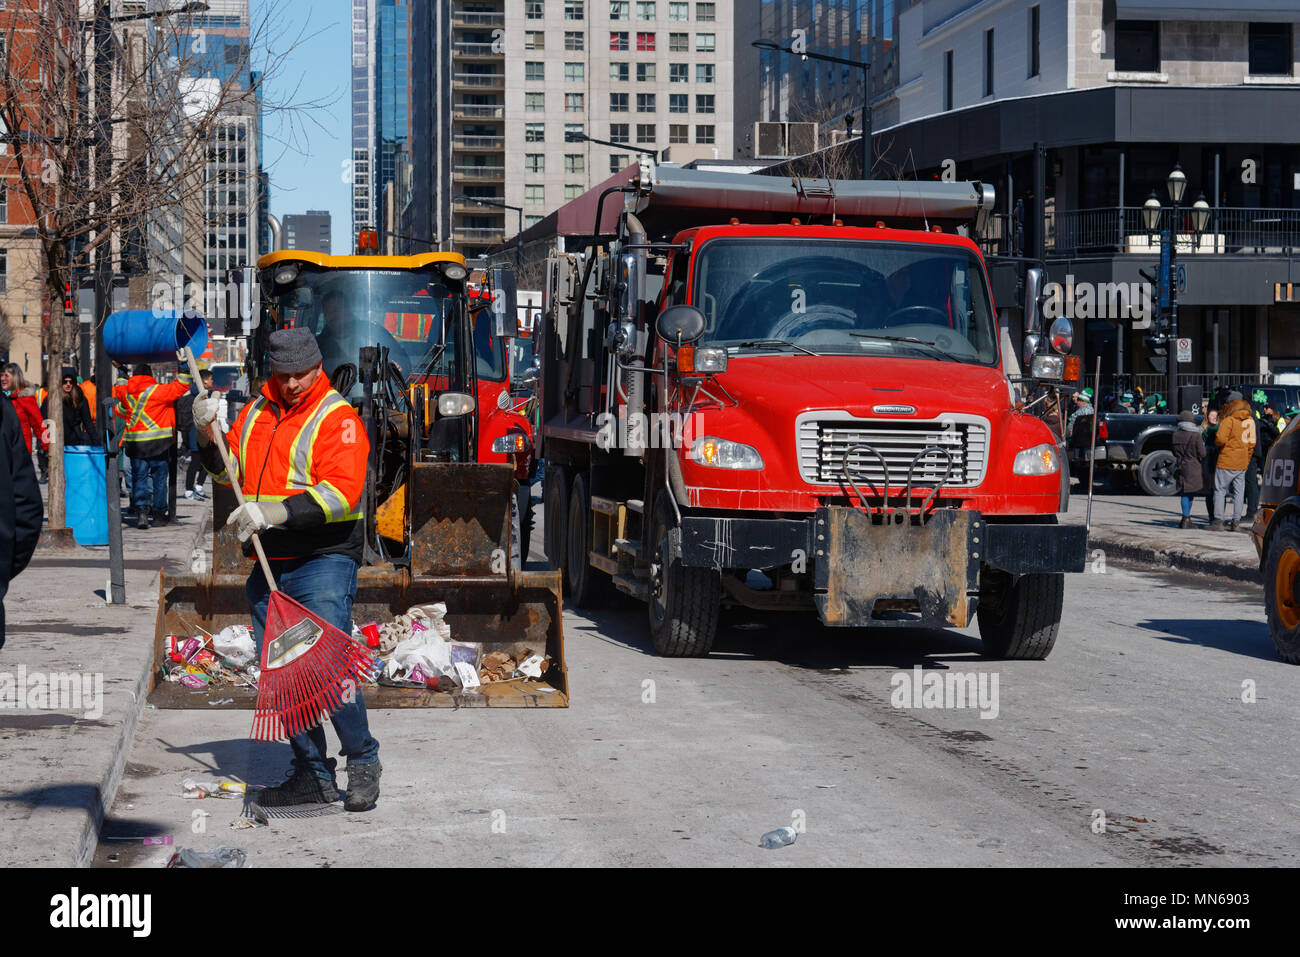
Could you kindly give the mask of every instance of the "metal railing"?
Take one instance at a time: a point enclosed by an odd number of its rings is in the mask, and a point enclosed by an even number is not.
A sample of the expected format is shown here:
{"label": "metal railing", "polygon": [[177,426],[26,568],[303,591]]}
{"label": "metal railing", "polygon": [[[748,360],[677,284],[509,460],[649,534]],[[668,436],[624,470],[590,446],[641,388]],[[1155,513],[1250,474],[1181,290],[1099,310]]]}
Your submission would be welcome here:
{"label": "metal railing", "polygon": [[[1249,207],[1223,207],[1211,209],[1208,222],[1197,243],[1190,208],[1185,206],[1178,209],[1178,251],[1183,255],[1228,254],[1289,255],[1300,248],[1300,209]],[[1049,255],[1073,255],[1099,253],[1159,254],[1159,233],[1149,234],[1144,224],[1142,207],[1106,207],[1048,212],[1045,222],[1046,249]],[[1165,209],[1164,220],[1170,215],[1170,208]]]}
{"label": "metal railing", "polygon": [[453,232],[456,239],[464,239],[473,241],[494,242],[502,242],[504,237],[504,228],[454,227]]}
{"label": "metal railing", "polygon": [[464,179],[472,179],[491,180],[504,179],[504,165],[453,165],[453,174]]}
{"label": "metal railing", "polygon": [[488,104],[458,104],[453,104],[453,116],[461,117],[504,119],[504,106]]}
{"label": "metal railing", "polygon": [[459,8],[453,10],[453,24],[458,25],[485,26],[494,26],[504,23],[504,12],[470,12]]}
{"label": "metal railing", "polygon": [[457,72],[453,74],[454,84],[470,87],[484,87],[489,88],[493,87],[504,88],[504,74],[496,73],[473,73]]}
{"label": "metal railing", "polygon": [[475,135],[453,134],[453,144],[457,147],[475,149],[499,149],[503,147],[504,141],[504,135]]}
{"label": "metal railing", "polygon": [[454,53],[470,56],[503,56],[504,54],[495,50],[493,43],[489,43],[462,41],[454,41],[453,46]]}

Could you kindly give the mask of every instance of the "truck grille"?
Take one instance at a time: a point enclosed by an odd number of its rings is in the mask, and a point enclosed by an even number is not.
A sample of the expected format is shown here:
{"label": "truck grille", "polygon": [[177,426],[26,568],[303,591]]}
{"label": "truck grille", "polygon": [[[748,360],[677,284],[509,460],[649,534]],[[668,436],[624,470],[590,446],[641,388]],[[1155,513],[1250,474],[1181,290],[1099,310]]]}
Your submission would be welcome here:
{"label": "truck grille", "polygon": [[[972,417],[958,421],[874,420],[850,418],[829,419],[812,415],[797,422],[800,473],[809,484],[842,485],[841,467],[846,450],[855,445],[870,445],[882,454],[888,465],[890,482],[895,487],[906,486],[908,469],[914,457],[925,447],[945,448],[952,456],[952,472],[944,479],[945,459],[936,453],[924,458],[913,472],[913,487],[928,486],[941,479],[946,487],[970,487],[980,484],[987,459],[987,424]],[[865,479],[883,486],[884,474],[878,456],[859,450],[849,456],[850,471],[862,486]]]}

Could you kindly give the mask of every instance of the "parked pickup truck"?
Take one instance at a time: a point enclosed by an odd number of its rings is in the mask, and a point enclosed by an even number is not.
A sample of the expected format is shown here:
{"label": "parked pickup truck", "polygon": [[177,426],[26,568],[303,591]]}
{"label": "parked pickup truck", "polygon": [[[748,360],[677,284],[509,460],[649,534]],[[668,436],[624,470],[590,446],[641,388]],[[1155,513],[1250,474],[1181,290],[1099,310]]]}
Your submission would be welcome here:
{"label": "parked pickup truck", "polygon": [[[1096,444],[1090,457],[1095,461],[1097,479],[1107,474],[1134,473],[1139,486],[1146,494],[1163,496],[1176,494],[1176,471],[1171,439],[1177,423],[1177,415],[1166,414],[1104,413],[1097,425]],[[1088,473],[1089,450],[1092,428],[1092,416],[1079,416],[1070,431],[1069,454],[1072,473],[1086,481]]]}

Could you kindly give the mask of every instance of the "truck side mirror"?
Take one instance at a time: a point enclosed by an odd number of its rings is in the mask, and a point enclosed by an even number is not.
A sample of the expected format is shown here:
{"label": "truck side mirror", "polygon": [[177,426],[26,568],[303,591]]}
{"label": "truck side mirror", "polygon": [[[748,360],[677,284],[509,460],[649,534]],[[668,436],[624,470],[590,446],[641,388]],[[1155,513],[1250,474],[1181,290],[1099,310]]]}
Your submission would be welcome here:
{"label": "truck side mirror", "polygon": [[666,308],[658,316],[656,322],[656,331],[661,338],[672,345],[693,343],[704,334],[706,323],[706,316],[696,306],[682,304]]}
{"label": "truck side mirror", "polygon": [[492,272],[493,306],[496,319],[496,334],[501,337],[514,338],[518,337],[518,321],[516,276],[512,268],[506,267],[493,267]]}
{"label": "truck side mirror", "polygon": [[1026,270],[1025,281],[1024,322],[1024,330],[1026,334],[1042,334],[1042,314],[1044,273],[1041,268],[1034,267]]}

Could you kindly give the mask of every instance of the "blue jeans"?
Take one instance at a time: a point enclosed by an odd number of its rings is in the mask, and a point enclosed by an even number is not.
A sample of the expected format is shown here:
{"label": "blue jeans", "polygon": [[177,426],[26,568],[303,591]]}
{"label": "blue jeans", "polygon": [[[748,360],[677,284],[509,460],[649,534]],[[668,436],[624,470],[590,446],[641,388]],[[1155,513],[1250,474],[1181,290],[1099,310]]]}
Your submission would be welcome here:
{"label": "blue jeans", "polygon": [[129,458],[131,469],[131,504],[134,509],[151,508],[156,512],[167,512],[169,500],[169,461],[167,457],[157,459]]}
{"label": "blue jeans", "polygon": [[[350,635],[352,607],[357,587],[358,566],[352,558],[339,554],[328,554],[309,559],[275,560],[270,562],[278,586],[288,596],[300,602],[317,615]],[[345,704],[330,717],[340,742],[342,754],[348,757],[348,766],[378,762],[379,743],[370,735],[364,699],[359,692],[352,703]],[[327,759],[328,747],[323,724],[290,738],[296,766],[308,768],[324,780],[333,783],[333,762]],[[260,661],[270,591],[261,568],[255,567],[246,584],[246,597],[253,614],[255,643]]]}
{"label": "blue jeans", "polygon": [[1197,496],[1196,494],[1181,494],[1181,500],[1182,516],[1186,518],[1190,517],[1192,506]]}

